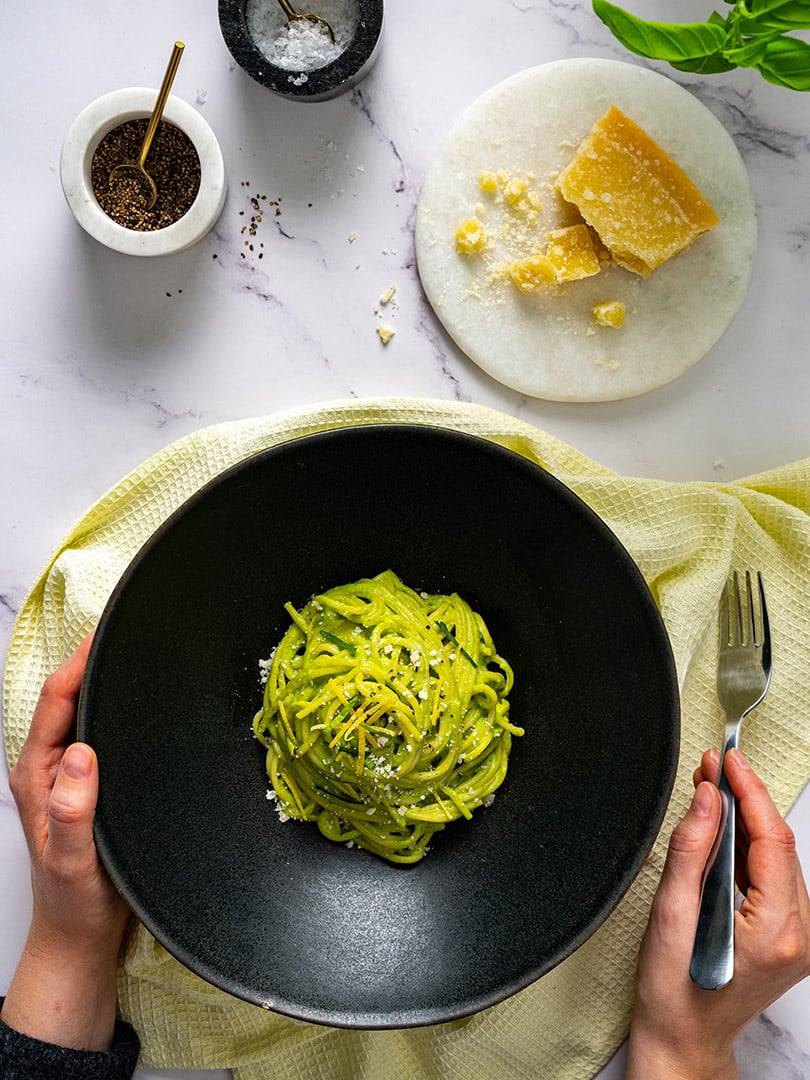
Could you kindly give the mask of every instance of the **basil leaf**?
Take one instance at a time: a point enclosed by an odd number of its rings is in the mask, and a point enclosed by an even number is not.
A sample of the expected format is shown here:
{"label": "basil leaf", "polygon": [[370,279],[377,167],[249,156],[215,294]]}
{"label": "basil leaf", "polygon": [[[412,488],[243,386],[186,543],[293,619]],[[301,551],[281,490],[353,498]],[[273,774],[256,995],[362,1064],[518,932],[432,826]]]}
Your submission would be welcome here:
{"label": "basil leaf", "polygon": [[807,14],[802,24],[784,22],[777,18],[771,19],[765,16],[762,20],[742,19],[736,24],[744,35],[755,35],[775,30],[785,33],[794,30],[801,30],[810,29],[810,14]]}
{"label": "basil leaf", "polygon": [[726,60],[721,53],[715,53],[710,56],[700,57],[678,62],[671,60],[671,66],[680,71],[702,74],[715,74],[733,70],[736,65]]}
{"label": "basil leaf", "polygon": [[788,30],[810,30],[810,0],[724,0],[731,10],[725,18],[713,10],[705,23],[676,24],[644,20],[605,0],[591,0],[594,12],[624,46],[636,54],[650,59],[666,61],[678,70],[704,74],[725,72],[737,67],[754,67],[766,80],[789,89],[810,91],[810,43],[787,35]]}
{"label": "basil leaf", "polygon": [[806,0],[744,0],[739,5],[739,11],[742,16],[741,25],[745,33],[755,33],[757,26],[772,29],[795,30],[810,29],[810,6]]}
{"label": "basil leaf", "polygon": [[795,38],[783,37],[770,43],[763,58],[754,65],[766,80],[778,86],[801,91],[810,91],[810,44]]}
{"label": "basil leaf", "polygon": [[606,0],[592,0],[593,10],[620,42],[632,52],[647,58],[679,63],[715,55],[720,52],[725,42],[726,35],[724,29],[715,22],[681,24],[650,21],[642,19],[627,12]]}
{"label": "basil leaf", "polygon": [[738,67],[754,66],[765,56],[768,49],[773,43],[781,38],[780,32],[774,31],[767,35],[763,34],[746,39],[739,46],[723,49],[723,57]]}
{"label": "basil leaf", "polygon": [[[681,62],[671,62],[673,67],[679,70],[702,74],[716,74],[732,70],[736,66],[726,59],[724,53],[718,52],[710,55]],[[727,29],[725,19],[717,12],[712,12],[707,21],[711,24],[721,27],[725,36]],[[736,0],[725,0],[729,3],[734,3]]]}

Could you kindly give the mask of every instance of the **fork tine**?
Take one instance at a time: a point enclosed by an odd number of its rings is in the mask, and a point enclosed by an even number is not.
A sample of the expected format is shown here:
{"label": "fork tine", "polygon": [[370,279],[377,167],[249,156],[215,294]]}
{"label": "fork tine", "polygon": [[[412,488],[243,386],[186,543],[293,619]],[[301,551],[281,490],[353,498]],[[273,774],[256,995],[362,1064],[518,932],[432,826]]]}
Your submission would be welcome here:
{"label": "fork tine", "polygon": [[762,661],[764,669],[769,669],[771,664],[771,643],[769,619],[767,607],[763,580],[761,572],[757,572],[759,592],[761,617],[761,643]]}
{"label": "fork tine", "polygon": [[746,629],[744,644],[750,644],[759,645],[760,643],[758,639],[754,596],[752,586],[750,570],[746,570],[745,575],[745,583],[747,598]]}
{"label": "fork tine", "polygon": [[721,597],[719,615],[719,638],[721,645],[728,645],[730,641],[729,608],[730,599],[728,579],[723,586]]}
{"label": "fork tine", "polygon": [[743,612],[739,584],[739,577],[736,569],[733,574],[733,590],[732,605],[733,609],[732,626],[731,634],[729,638],[730,643],[739,645],[743,643]]}
{"label": "fork tine", "polygon": [[746,579],[748,634],[746,644],[752,644],[758,647],[761,643],[761,629],[759,625],[760,621],[757,616],[756,605],[751,575],[750,571],[746,570]]}
{"label": "fork tine", "polygon": [[724,587],[721,599],[720,622],[721,639],[731,646],[735,645],[742,646],[753,645],[759,648],[762,644],[764,636],[768,629],[768,618],[761,572],[757,572],[760,618],[757,617],[757,604],[754,594],[751,572],[746,569],[742,585],[739,573],[735,570]]}

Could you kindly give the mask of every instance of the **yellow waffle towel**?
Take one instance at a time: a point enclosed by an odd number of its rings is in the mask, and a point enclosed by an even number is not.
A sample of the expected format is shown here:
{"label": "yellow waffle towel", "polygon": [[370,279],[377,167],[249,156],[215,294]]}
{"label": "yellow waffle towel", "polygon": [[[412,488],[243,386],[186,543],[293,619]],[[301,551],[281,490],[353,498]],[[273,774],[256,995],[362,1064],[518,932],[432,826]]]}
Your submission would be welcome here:
{"label": "yellow waffle towel", "polygon": [[186,970],[139,926],[130,937],[122,962],[119,985],[120,1011],[142,1035],[144,1068],[233,1068],[236,1080],[575,1080],[593,1077],[619,1046],[629,1027],[636,955],[672,827],[691,797],[691,773],[705,747],[720,744],[724,721],[714,693],[718,596],[731,567],[763,570],[773,631],[775,664],[769,695],[744,726],[744,748],[785,813],[810,775],[810,499],[810,459],[729,484],[664,482],[618,476],[534,427],[488,409],[467,404],[395,399],[339,403],[210,427],[183,438],[143,464],[97,502],[60,545],[23,605],[14,629],[4,678],[4,724],[10,764],[19,754],[42,681],[96,623],[111,590],[137,550],[167,516],[209,479],[252,453],[297,436],[339,426],[397,421],[441,425],[491,439],[542,465],[572,489],[607,522],[635,559],[652,591],[671,637],[682,691],[682,761],[670,807],[660,837],[633,886],[608,920],[577,952],[542,979],[510,999],[468,1019],[426,1028],[375,1032],[332,1029],[290,1021],[229,997]]}

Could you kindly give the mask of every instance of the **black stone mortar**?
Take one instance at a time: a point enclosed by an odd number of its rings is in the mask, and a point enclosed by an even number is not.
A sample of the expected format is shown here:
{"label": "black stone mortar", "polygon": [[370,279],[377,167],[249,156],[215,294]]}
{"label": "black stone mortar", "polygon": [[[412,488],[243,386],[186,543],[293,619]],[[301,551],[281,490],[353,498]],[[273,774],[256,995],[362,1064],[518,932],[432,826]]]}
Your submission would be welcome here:
{"label": "black stone mortar", "polygon": [[297,72],[275,66],[259,49],[251,37],[246,24],[245,11],[247,0],[219,0],[219,23],[224,40],[233,57],[242,69],[258,83],[285,97],[303,101],[320,101],[334,97],[356,85],[365,75],[373,64],[380,44],[383,24],[383,0],[357,0],[358,22],[352,39],[344,51],[331,63],[313,70],[307,70],[307,81],[298,86],[289,78]]}

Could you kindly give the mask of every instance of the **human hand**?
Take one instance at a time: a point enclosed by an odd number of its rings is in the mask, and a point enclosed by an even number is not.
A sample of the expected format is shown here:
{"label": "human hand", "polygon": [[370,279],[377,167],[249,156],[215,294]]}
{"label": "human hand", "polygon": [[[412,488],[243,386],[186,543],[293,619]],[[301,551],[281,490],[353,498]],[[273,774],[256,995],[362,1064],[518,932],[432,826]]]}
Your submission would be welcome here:
{"label": "human hand", "polygon": [[10,786],[17,804],[30,855],[33,899],[32,920],[24,950],[3,1008],[2,1018],[9,1026],[42,1040],[80,1049],[105,1049],[114,1025],[117,960],[129,912],[100,862],[93,839],[93,821],[98,793],[98,765],[94,751],[87,744],[70,742],[81,684],[90,645],[89,637],[56,672],[46,680],[33,716],[29,733],[10,777]]}
{"label": "human hand", "polygon": [[738,1075],[732,1046],[743,1028],[789,988],[810,974],[810,901],[796,853],[794,835],[775,807],[764,785],[739,751],[729,751],[725,763],[727,776],[737,800],[743,853],[738,858],[737,881],[744,898],[735,916],[735,972],[731,983],[719,990],[703,990],[690,980],[689,969],[699,909],[703,872],[720,823],[721,799],[716,787],[720,758],[716,751],[706,751],[694,776],[695,794],[689,811],[673,832],[664,869],[640,951],[635,1009],[628,1050],[627,1080],[703,1080],[724,1080]]}

